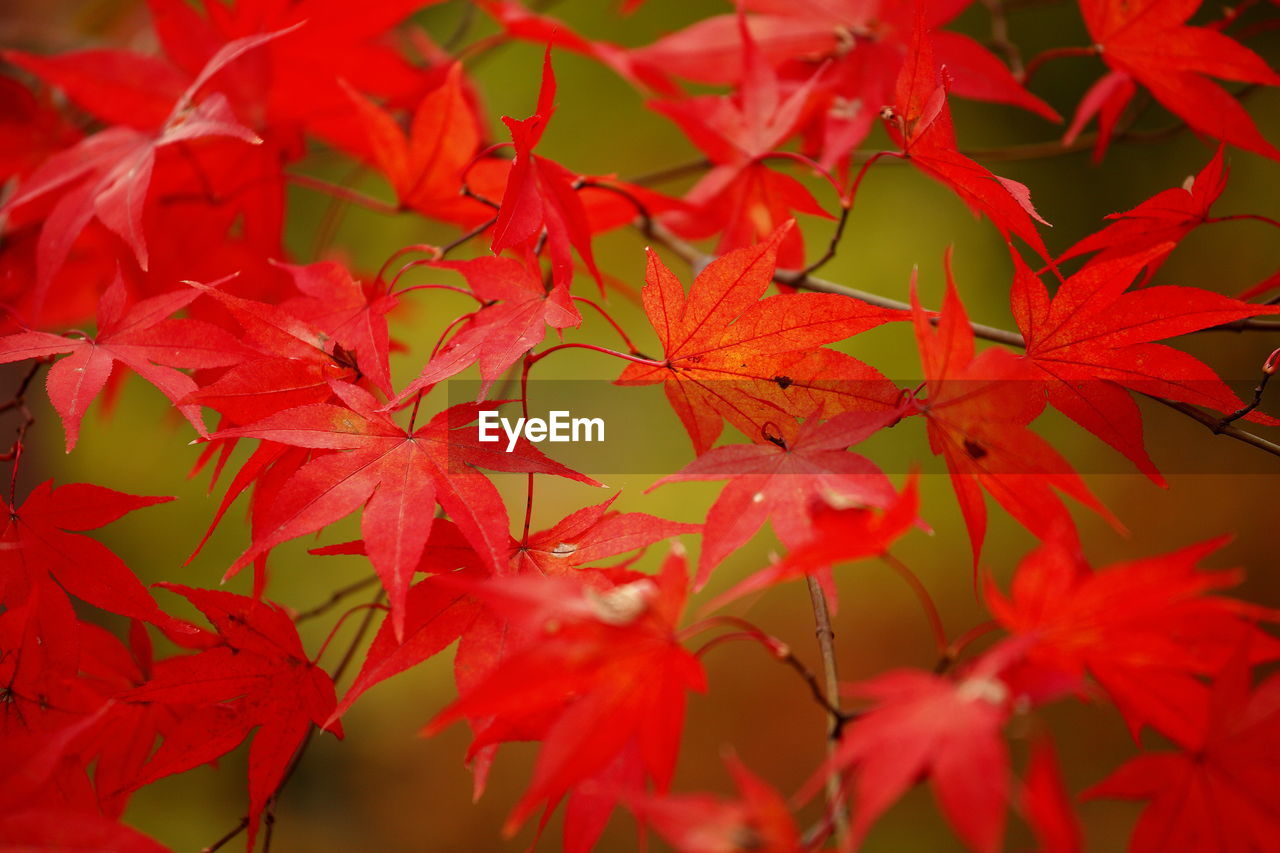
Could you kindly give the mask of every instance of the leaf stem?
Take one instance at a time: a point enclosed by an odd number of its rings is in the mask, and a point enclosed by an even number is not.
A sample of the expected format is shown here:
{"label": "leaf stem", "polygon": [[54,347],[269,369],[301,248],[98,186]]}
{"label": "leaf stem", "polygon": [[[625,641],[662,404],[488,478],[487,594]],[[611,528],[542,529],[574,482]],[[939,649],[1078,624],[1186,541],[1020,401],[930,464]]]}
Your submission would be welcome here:
{"label": "leaf stem", "polygon": [[1064,58],[1096,55],[1098,51],[1097,46],[1077,47],[1054,48],[1041,52],[1027,62],[1021,80],[1024,86],[1029,83],[1039,69],[1048,62],[1057,59]]}
{"label": "leaf stem", "polygon": [[906,582],[919,601],[924,610],[932,631],[937,650],[940,654],[944,653],[948,645],[947,635],[937,606],[919,578],[904,562],[886,550],[880,556],[882,561],[891,568]]}
{"label": "leaf stem", "polygon": [[622,339],[630,354],[638,356],[638,351],[633,342],[617,321],[601,306],[592,300],[585,297],[575,295],[571,297],[575,302],[580,302],[589,306],[599,313],[617,333]]}
{"label": "leaf stem", "polygon": [[401,213],[401,206],[397,204],[391,204],[347,187],[336,184],[305,174],[293,172],[286,172],[285,177],[291,182],[299,186],[325,193],[376,212],[390,215]]}

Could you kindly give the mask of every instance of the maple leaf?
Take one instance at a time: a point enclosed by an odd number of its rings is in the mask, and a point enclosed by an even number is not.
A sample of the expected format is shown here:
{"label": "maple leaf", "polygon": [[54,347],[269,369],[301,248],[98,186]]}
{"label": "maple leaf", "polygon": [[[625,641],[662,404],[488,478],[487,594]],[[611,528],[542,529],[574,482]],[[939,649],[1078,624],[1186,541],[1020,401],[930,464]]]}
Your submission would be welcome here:
{"label": "maple leaf", "polygon": [[920,413],[926,417],[931,450],[945,459],[971,541],[975,568],[981,552],[987,521],[984,489],[1026,528],[1041,539],[1071,525],[1070,515],[1053,490],[1061,491],[1118,525],[1117,521],[1089,491],[1080,477],[1052,446],[1027,427],[1044,409],[1044,395],[1037,382],[1028,382],[1024,363],[1008,352],[991,348],[975,356],[974,335],[956,288],[947,253],[947,289],[936,330],[920,306],[913,278],[911,298],[916,337],[924,369],[927,400],[918,401]]}
{"label": "maple leaf", "polygon": [[638,798],[629,804],[633,812],[681,853],[748,853],[761,850],[771,853],[799,853],[804,849],[799,832],[783,798],[776,790],[755,775],[736,757],[729,756],[725,760],[739,793],[739,800],[730,800],[701,794]]}
{"label": "maple leaf", "polygon": [[[830,167],[847,158],[849,152],[866,138],[882,106],[893,101],[893,84],[907,57],[917,8],[921,10],[929,30],[944,26],[970,4],[966,2],[928,2],[913,4],[882,0],[867,3],[860,0],[783,0],[746,0],[741,7],[755,13],[745,18],[753,41],[790,84],[806,80],[816,64],[825,63],[823,82],[815,92],[824,107],[812,114],[823,166]],[[706,83],[739,83],[743,45],[738,36],[735,15],[719,15],[704,19],[631,53],[636,65],[658,73],[673,74]],[[1061,119],[1052,107],[1023,88],[1005,66],[987,49],[965,34],[937,30],[933,36],[939,59],[953,78],[956,95],[1019,106],[1056,122]]]}
{"label": "maple leaf", "polygon": [[6,76],[0,78],[0,179],[7,180],[15,176],[21,178],[36,168],[45,160],[57,151],[75,144],[81,137],[75,126],[54,107],[51,98],[38,96],[16,79]]}
{"label": "maple leaf", "polygon": [[349,5],[325,0],[290,0],[286,2],[238,0],[218,6],[201,4],[203,13],[183,0],[148,0],[154,30],[169,60],[193,75],[221,43],[255,34],[300,26],[297,33],[268,45],[251,63],[224,69],[218,83],[233,101],[238,114],[254,117],[264,136],[272,137],[286,150],[288,159],[296,159],[305,153],[304,130],[350,151],[364,153],[368,147],[344,85],[386,98],[397,105],[416,103],[426,83],[423,72],[404,57],[388,31],[421,9],[434,5],[441,0],[385,0],[355,15]]}
{"label": "maple leaf", "polygon": [[188,707],[180,728],[170,732],[133,784],[136,788],[214,760],[237,746],[256,728],[249,758],[249,804],[248,847],[252,851],[260,815],[282,781],[288,765],[314,725],[342,737],[341,725],[329,722],[336,700],[332,679],[307,657],[291,619],[283,609],[264,601],[220,591],[202,590],[165,582],[159,585],[186,598],[207,617],[217,631],[217,644],[193,654],[157,661],[148,682],[122,695],[123,702],[156,703]]}
{"label": "maple leaf", "polygon": [[88,780],[83,764],[75,760],[81,755],[84,741],[90,738],[108,708],[104,705],[74,722],[35,737],[5,737],[6,773],[0,784],[0,850],[11,853],[41,850],[109,850],[121,853],[168,853],[168,848],[107,816],[97,813],[95,802],[79,802],[75,791],[86,787]]}
{"label": "maple leaf", "polygon": [[1155,557],[1112,565],[1095,571],[1084,561],[1073,538],[1060,536],[1047,541],[1019,564],[1008,597],[988,582],[985,597],[993,615],[1012,632],[1034,641],[1026,656],[1032,665],[1076,679],[1088,671],[1114,700],[1136,738],[1143,725],[1150,724],[1180,743],[1193,743],[1204,729],[1209,697],[1199,678],[1219,672],[1242,643],[1250,642],[1254,661],[1270,660],[1280,654],[1280,645],[1254,625],[1255,620],[1276,618],[1262,607],[1209,594],[1240,583],[1241,571],[1204,572],[1196,564],[1225,543],[1223,538]]}
{"label": "maple leaf", "polygon": [[[260,356],[247,358],[189,395],[185,402],[214,408],[235,423],[245,424],[303,404],[328,401],[332,396],[330,380],[356,380],[361,355],[374,382],[388,381],[385,341],[385,313],[394,306],[394,298],[383,297],[368,303],[366,295],[353,292],[360,289],[334,268],[312,268],[285,267],[310,297],[277,305],[234,295],[217,286],[188,281],[189,287],[213,297],[240,326],[240,339]],[[337,332],[342,331],[341,338],[363,349],[356,357],[343,350]],[[332,332],[325,331],[299,314],[327,323]]]}
{"label": "maple leaf", "polygon": [[170,849],[136,830],[110,819],[91,812],[67,812],[55,810],[32,810],[7,813],[0,818],[0,850],[9,853],[38,850],[110,850],[116,853],[170,853]]}
{"label": "maple leaf", "polygon": [[[1050,404],[1127,456],[1156,483],[1164,483],[1145,450],[1140,411],[1126,389],[1153,396],[1206,406],[1228,414],[1244,405],[1210,367],[1187,353],[1153,342],[1253,316],[1280,313],[1280,306],[1255,305],[1195,287],[1156,286],[1125,292],[1139,271],[1166,255],[1173,245],[1164,243],[1134,255],[1093,262],[1061,284],[1052,299],[1040,279],[1017,258],[1011,298],[1012,311],[1026,342],[1025,361]],[[1252,419],[1270,423],[1270,417],[1250,413]]]}
{"label": "maple leaf", "polygon": [[427,508],[438,502],[495,571],[506,561],[507,509],[491,482],[472,468],[482,467],[503,471],[556,474],[593,485],[598,483],[543,456],[525,440],[510,454],[480,441],[467,426],[478,416],[476,405],[455,406],[435,416],[429,423],[412,432],[400,427],[368,392],[348,383],[332,382],[331,387],[343,404],[317,403],[282,411],[247,426],[218,431],[212,439],[251,437],[295,447],[346,452],[322,454],[304,465],[281,488],[268,514],[268,526],[226,572],[229,578],[262,554],[285,541],[316,531],[362,507],[362,533],[375,568],[386,588],[397,637],[403,636],[405,601],[412,576],[435,521]]}
{"label": "maple leaf", "polygon": [[1143,253],[1159,246],[1165,250],[1148,261],[1143,281],[1149,281],[1176,245],[1193,230],[1208,221],[1210,208],[1225,189],[1228,172],[1223,159],[1224,146],[1220,145],[1212,158],[1198,174],[1189,177],[1182,187],[1162,191],[1129,211],[1110,214],[1106,218],[1113,223],[1075,243],[1058,258],[1059,262],[1083,255],[1093,254],[1088,263],[1095,263]]}
{"label": "maple leaf", "polygon": [[1137,91],[1134,82],[1141,83],[1159,102],[1195,130],[1222,141],[1279,160],[1280,151],[1265,140],[1241,104],[1208,77],[1266,85],[1280,85],[1280,78],[1259,56],[1214,28],[1185,25],[1201,4],[1196,0],[1177,3],[1148,2],[1135,4],[1119,0],[1079,0],[1086,26],[1104,62],[1113,69],[1105,88],[1089,94],[1081,104],[1071,128],[1077,132],[1104,103],[1112,118],[1110,126],[1104,125],[1102,137],[1107,138],[1114,126],[1114,117]]}
{"label": "maple leaf", "polygon": [[[383,622],[360,671],[336,713],[343,714],[361,694],[378,683],[438,653],[456,639],[462,638],[455,666],[460,691],[468,689],[493,671],[510,653],[529,639],[522,634],[520,620],[509,620],[480,607],[480,601],[447,579],[427,579],[410,588],[406,602],[404,640],[398,643],[391,619]],[[620,513],[610,509],[618,494],[605,502],[573,512],[549,529],[533,533],[523,542],[511,539],[502,576],[539,575],[549,577],[578,575],[586,565],[637,550],[679,534],[697,532],[701,527],[638,513]],[[416,571],[446,574],[458,569],[477,573],[487,566],[453,521],[437,520],[433,526]],[[367,554],[363,541],[315,550],[320,554]],[[613,575],[581,573],[582,582],[608,588],[616,582]]]}
{"label": "maple leaf", "polygon": [[556,82],[551,63],[551,47],[549,43],[544,56],[542,81],[535,114],[524,121],[503,117],[511,134],[515,150],[515,155],[498,212],[491,247],[494,254],[511,247],[531,251],[534,243],[545,230],[547,251],[550,255],[554,282],[568,286],[573,276],[572,249],[576,249],[588,270],[603,290],[603,281],[592,254],[590,229],[585,208],[574,187],[578,177],[554,161],[532,154],[554,112]]}
{"label": "maple leaf", "polygon": [[819,579],[834,607],[837,601],[837,592],[829,570],[835,563],[848,562],[882,554],[918,521],[918,478],[913,474],[901,492],[881,512],[861,505],[858,498],[851,507],[838,491],[823,495],[809,505],[811,535],[779,560],[744,580],[711,602],[707,609],[716,609],[743,596],[789,580],[809,575]]}
{"label": "maple leaf", "polygon": [[995,174],[958,151],[947,99],[948,84],[945,71],[936,62],[930,35],[922,18],[918,20],[910,49],[897,81],[893,108],[886,112],[886,125],[892,138],[902,149],[901,155],[923,172],[949,187],[974,211],[987,216],[1006,238],[1011,234],[1018,236],[1048,262],[1051,258],[1032,220],[1048,225],[1034,209],[1027,186]]}
{"label": "maple leaf", "polygon": [[1009,789],[1009,755],[1000,731],[1011,714],[1010,691],[998,674],[1005,654],[993,649],[958,680],[904,668],[843,688],[843,694],[869,700],[873,703],[846,727],[831,763],[840,770],[857,769],[854,783],[851,833],[853,845],[859,844],[875,820],[920,778],[927,778],[944,816],[967,846],[980,853],[992,853],[1000,848]]}
{"label": "maple leaf", "polygon": [[0,549],[0,562],[5,568],[0,594],[11,607],[36,594],[42,606],[64,605],[67,593],[108,612],[182,630],[184,625],[161,611],[134,573],[108,547],[80,533],[106,525],[137,509],[172,500],[168,497],[139,497],[88,484],[70,484],[55,488],[51,479],[35,487],[22,504],[6,507],[8,520],[3,533],[4,548]]}
{"label": "maple leaf", "polygon": [[[485,221],[493,211],[476,201],[459,195],[458,189],[467,175],[480,146],[481,130],[466,90],[461,63],[449,65],[440,83],[425,95],[415,109],[407,137],[391,115],[351,88],[348,93],[358,109],[360,121],[369,139],[372,158],[395,190],[400,204],[432,217],[469,226]],[[492,161],[483,160],[476,164],[476,170],[487,169]]]}
{"label": "maple leaf", "polygon": [[[461,719],[493,718],[472,744],[473,753],[486,745],[521,736],[533,725],[542,743],[532,782],[508,819],[505,830],[512,834],[540,805],[545,803],[544,822],[561,800],[583,782],[605,773],[628,779],[648,778],[661,794],[670,786],[683,721],[686,690],[705,691],[705,675],[699,661],[681,646],[674,632],[685,603],[688,578],[682,549],[674,548],[656,578],[641,576],[600,593],[568,578],[509,578],[472,587],[489,605],[543,633],[541,639],[508,657],[500,666],[429,722],[423,733],[430,735]],[[605,797],[608,787],[603,785],[589,804],[570,802],[566,840],[573,838],[572,851],[589,849],[608,815],[624,789]],[[590,831],[577,825],[582,820],[590,824]]]}
{"label": "maple leaf", "polygon": [[[672,119],[715,164],[685,196],[694,209],[669,215],[665,220],[680,235],[694,239],[720,234],[716,254],[755,244],[792,218],[793,210],[832,219],[799,181],[767,167],[762,160],[792,135],[808,113],[812,87],[820,77],[820,72],[784,97],[776,74],[756,48],[745,23],[741,22],[743,77],[741,88],[731,96],[710,95],[675,101],[650,102],[650,107]],[[787,268],[804,267],[804,247],[799,229],[789,230],[779,249],[778,262]]]}
{"label": "maple leaf", "polygon": [[397,307],[398,300],[394,294],[383,292],[382,286],[375,281],[362,285],[354,279],[346,268],[333,262],[322,262],[304,266],[281,265],[291,276],[302,297],[282,301],[280,308],[323,330],[324,336],[334,341],[331,347],[334,355],[352,354],[361,375],[368,377],[373,386],[390,398],[393,394],[389,364],[390,342],[386,316]]}
{"label": "maple leaf", "polygon": [[1206,729],[1183,753],[1160,752],[1140,755],[1085,792],[1084,796],[1151,801],[1139,819],[1128,848],[1131,853],[1189,853],[1208,850],[1235,851],[1272,849],[1280,829],[1280,776],[1277,772],[1277,760],[1280,756],[1280,678],[1272,677],[1251,689],[1247,655],[1238,653],[1215,679]]}
{"label": "maple leaf", "polygon": [[517,0],[476,0],[476,4],[500,26],[508,36],[543,46],[550,45],[558,49],[571,51],[599,62],[638,88],[643,87],[669,94],[677,94],[679,90],[669,82],[667,76],[647,63],[635,61],[633,52],[610,42],[586,39],[569,28],[564,21],[534,12]]}
{"label": "maple leaf", "polygon": [[[225,96],[217,92],[195,102],[206,83],[228,64],[249,51],[292,31],[288,29],[246,37],[227,43],[212,56],[179,95],[159,129],[144,131],[118,124],[82,140],[72,147],[51,157],[28,178],[0,212],[10,211],[56,192],[61,192],[42,228],[37,258],[37,301],[34,311],[37,316],[52,278],[65,261],[75,239],[94,217],[128,244],[142,270],[148,269],[148,254],[142,227],[142,216],[158,148],[208,137],[232,137],[254,145],[261,142],[258,136],[237,121]],[[9,51],[5,57],[22,65],[26,56]],[[45,66],[37,60],[28,64],[36,74]]]}
{"label": "maple leaf", "polygon": [[873,462],[846,449],[896,421],[898,412],[884,413],[848,412],[824,422],[813,416],[802,426],[791,444],[781,438],[760,443],[719,447],[709,450],[679,471],[657,481],[651,489],[670,482],[729,479],[728,483],[708,512],[694,589],[702,589],[714,568],[727,556],[745,543],[769,519],[781,543],[792,549],[814,537],[815,527],[809,510],[819,501],[883,508],[889,506],[896,496],[890,481]]}
{"label": "maple leaf", "polygon": [[127,293],[119,274],[98,301],[98,335],[76,339],[39,331],[26,331],[0,337],[0,364],[68,353],[50,368],[45,384],[51,402],[63,421],[68,454],[77,444],[81,420],[89,405],[105,388],[118,361],[163,392],[201,435],[207,434],[198,406],[186,399],[198,389],[194,379],[174,368],[202,368],[223,367],[243,361],[247,353],[231,336],[216,326],[194,319],[176,319],[171,316],[201,295],[199,290],[185,289],[144,299],[127,308]]}
{"label": "maple leaf", "polygon": [[1040,844],[1040,853],[1081,853],[1084,848],[1083,835],[1078,819],[1073,811],[1071,797],[1062,779],[1056,750],[1050,737],[1042,736],[1033,741],[1030,760],[1023,782],[1020,801],[1020,808]]}
{"label": "maple leaf", "polygon": [[483,307],[472,316],[438,353],[433,355],[420,374],[398,397],[400,401],[461,371],[478,362],[482,383],[479,396],[483,400],[492,385],[512,365],[543,340],[549,327],[560,330],[581,325],[582,317],[574,305],[567,285],[560,282],[546,288],[536,266],[509,258],[489,256],[465,261],[434,261],[431,267],[455,270],[463,275]]}
{"label": "maple leaf", "polygon": [[780,294],[761,300],[772,279],[778,249],[790,224],[777,229],[768,241],[751,248],[738,249],[712,262],[696,277],[689,294],[656,254],[650,250],[643,297],[645,310],[664,350],[662,365],[630,364],[616,382],[622,386],[664,383],[667,396],[690,436],[697,454],[706,452],[720,435],[723,418],[752,438],[768,434],[793,441],[797,427],[790,412],[822,410],[832,416],[850,410],[889,411],[896,408],[900,391],[875,369],[851,357],[822,347],[891,321],[905,319],[905,314],[834,294]]}

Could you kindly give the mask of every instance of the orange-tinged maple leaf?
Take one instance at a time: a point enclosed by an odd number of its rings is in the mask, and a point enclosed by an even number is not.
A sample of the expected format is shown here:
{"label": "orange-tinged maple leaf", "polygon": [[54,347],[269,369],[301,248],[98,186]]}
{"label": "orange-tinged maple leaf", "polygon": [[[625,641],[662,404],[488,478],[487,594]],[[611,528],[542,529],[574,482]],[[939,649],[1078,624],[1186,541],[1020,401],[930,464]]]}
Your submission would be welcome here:
{"label": "orange-tinged maple leaf", "polygon": [[665,384],[666,394],[700,454],[715,444],[725,419],[752,439],[774,433],[790,441],[799,429],[793,413],[821,410],[831,416],[850,410],[891,411],[898,405],[899,390],[878,371],[854,358],[823,347],[888,322],[906,319],[906,314],[835,294],[780,294],[761,300],[772,280],[778,248],[790,227],[789,222],[758,246],[735,250],[709,264],[697,277],[688,293],[656,254],[651,251],[642,296],[645,309],[663,348],[663,366],[631,364],[616,382],[622,385]]}

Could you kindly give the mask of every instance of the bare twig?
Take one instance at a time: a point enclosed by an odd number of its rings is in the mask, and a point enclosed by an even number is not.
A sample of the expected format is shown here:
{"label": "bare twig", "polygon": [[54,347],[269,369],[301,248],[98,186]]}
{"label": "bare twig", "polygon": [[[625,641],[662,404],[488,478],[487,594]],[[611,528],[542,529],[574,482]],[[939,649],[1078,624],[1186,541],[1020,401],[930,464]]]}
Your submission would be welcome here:
{"label": "bare twig", "polygon": [[294,618],[295,623],[302,622],[324,614],[348,597],[380,582],[377,577],[369,577],[334,591],[326,601],[308,610],[298,613]]}
{"label": "bare twig", "polygon": [[645,173],[626,179],[626,183],[641,186],[648,186],[665,183],[700,173],[712,167],[712,162],[706,158],[701,158],[690,162]]}
{"label": "bare twig", "polygon": [[249,822],[247,817],[240,819],[238,824],[217,840],[208,846],[202,849],[201,853],[215,853],[235,838],[247,828]]}
{"label": "bare twig", "polygon": [[[834,644],[834,636],[826,597],[817,579],[810,575],[806,577],[815,620],[815,631],[822,660],[826,688],[825,693],[832,707],[828,715],[829,721],[826,750],[829,761],[834,759],[844,726],[848,718],[840,711],[838,672]],[[849,833],[848,815],[845,809],[840,774],[832,768],[825,782],[825,792],[828,810],[832,816],[838,846],[843,849]]]}

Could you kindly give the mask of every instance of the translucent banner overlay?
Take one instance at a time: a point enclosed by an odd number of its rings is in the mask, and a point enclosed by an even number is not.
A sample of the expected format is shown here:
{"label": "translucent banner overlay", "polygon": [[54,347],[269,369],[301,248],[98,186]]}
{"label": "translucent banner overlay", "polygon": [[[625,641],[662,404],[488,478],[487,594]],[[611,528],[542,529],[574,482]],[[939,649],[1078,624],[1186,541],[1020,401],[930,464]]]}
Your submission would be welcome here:
{"label": "translucent banner overlay", "polygon": [[[823,419],[842,416],[841,424],[856,435],[861,417],[873,434],[851,448],[888,474],[946,474],[948,455],[968,471],[1000,475],[1139,474],[1134,462],[1054,408],[1072,409],[1099,431],[1109,431],[1134,454],[1139,421],[1151,459],[1163,474],[1280,474],[1280,460],[1225,436],[1214,436],[1210,427],[1145,396],[1106,382],[1092,380],[1071,384],[1026,380],[950,381],[933,388],[920,380],[791,382],[781,379],[620,386],[606,380],[530,380],[527,419],[518,400],[519,383],[494,383],[484,399],[480,381],[446,381],[449,406],[478,403],[478,420],[456,431],[457,463],[489,468],[475,456],[502,459],[510,446],[516,456],[525,444],[512,444],[517,435],[554,461],[597,479],[610,475],[668,475],[695,459],[694,444],[673,405],[673,398],[706,430],[722,425],[715,445],[758,443],[779,455],[785,450],[801,456],[832,447],[799,412]],[[1203,401],[1205,418],[1223,418],[1207,401],[1234,410],[1253,398],[1254,378],[1226,383],[1238,400],[1228,397],[1217,383],[1179,383],[1184,398]],[[1280,428],[1242,417],[1233,426],[1280,443]],[[768,474],[774,470],[772,456],[765,455],[742,473]],[[895,425],[875,430],[875,417],[891,420],[894,410],[904,414]],[[1152,395],[1170,386],[1151,382]],[[1266,418],[1267,401],[1252,417]],[[804,466],[793,465],[788,473],[804,475]]]}

